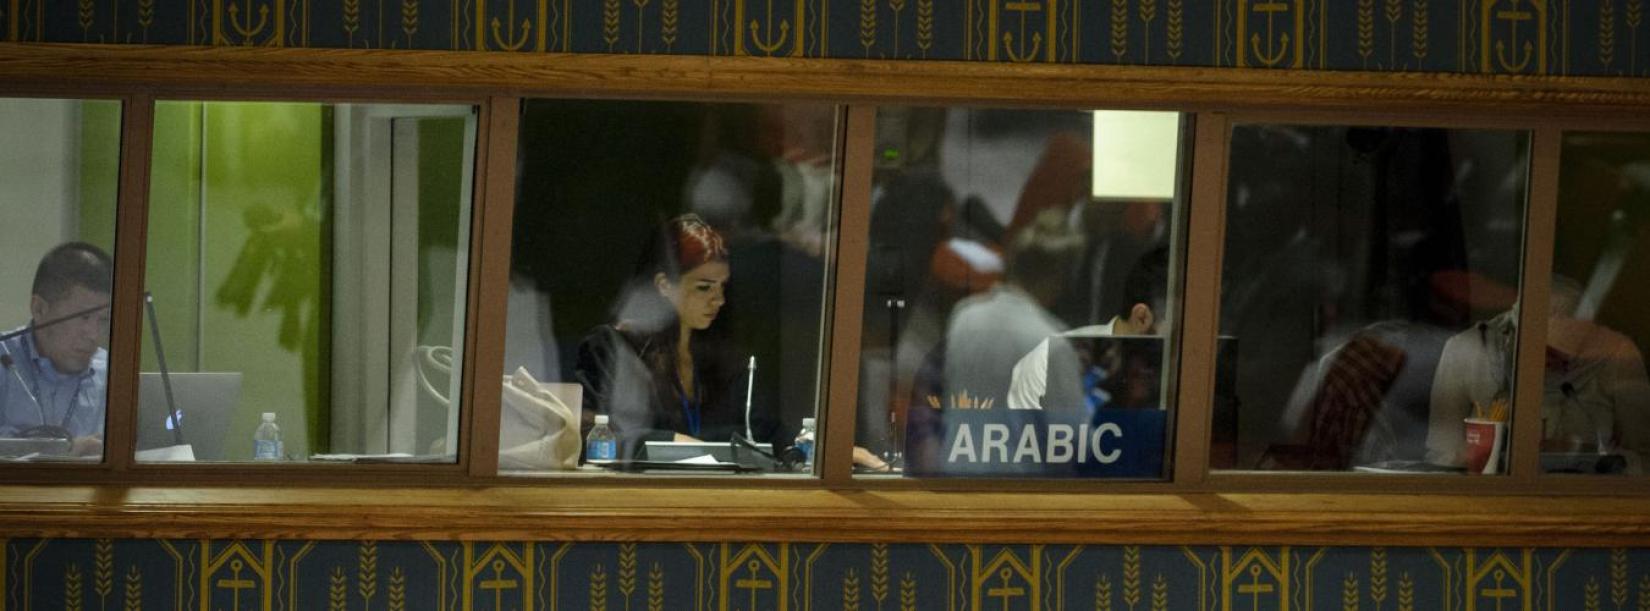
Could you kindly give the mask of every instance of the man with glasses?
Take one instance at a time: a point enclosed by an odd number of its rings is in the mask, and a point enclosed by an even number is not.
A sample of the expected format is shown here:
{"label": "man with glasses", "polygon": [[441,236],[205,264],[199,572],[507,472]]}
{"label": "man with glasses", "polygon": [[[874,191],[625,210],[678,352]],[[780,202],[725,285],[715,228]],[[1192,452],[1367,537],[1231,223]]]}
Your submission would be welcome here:
{"label": "man with glasses", "polygon": [[70,453],[81,456],[101,455],[104,426],[108,355],[104,347],[109,329],[112,276],[112,258],[98,247],[81,242],[69,242],[53,248],[40,261],[34,278],[29,303],[30,321],[25,326],[1,334],[0,349],[0,438],[61,438],[70,441]]}

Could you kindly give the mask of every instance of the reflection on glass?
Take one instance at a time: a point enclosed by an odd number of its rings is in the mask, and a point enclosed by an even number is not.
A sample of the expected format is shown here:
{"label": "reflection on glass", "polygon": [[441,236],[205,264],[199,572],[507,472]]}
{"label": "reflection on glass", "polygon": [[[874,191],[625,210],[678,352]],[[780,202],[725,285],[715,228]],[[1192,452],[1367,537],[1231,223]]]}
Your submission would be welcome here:
{"label": "reflection on glass", "polygon": [[[137,434],[138,461],[357,460],[454,461],[457,444],[459,358],[452,347],[462,346],[475,120],[469,106],[168,101],[157,103],[151,177],[146,289],[153,298],[145,316]],[[268,438],[267,419],[279,430],[279,444]]]}
{"label": "reflection on glass", "polygon": [[1213,469],[1232,469],[1457,472],[1464,470],[1504,472],[1515,336],[1513,306],[1518,291],[1528,140],[1524,133],[1433,129],[1273,125],[1239,125],[1232,131],[1217,373]]}
{"label": "reflection on glass", "polygon": [[1167,427],[1172,403],[1167,387],[1167,343],[1177,297],[1170,279],[1179,250],[1170,246],[1183,205],[1185,123],[1179,114],[881,107],[878,113],[862,344],[856,466],[867,473],[892,470],[915,476],[1163,477],[1167,467]]}
{"label": "reflection on glass", "polygon": [[807,461],[795,445],[804,418],[814,418],[820,390],[823,307],[834,220],[837,111],[833,106],[531,100],[525,104],[521,125],[521,166],[514,231],[500,450],[500,468],[519,471],[599,469],[581,458],[582,440],[602,414],[619,441],[615,468],[801,471]]}
{"label": "reflection on glass", "polygon": [[1650,236],[1650,135],[1624,133],[1570,133],[1563,140],[1544,383],[1542,465],[1548,473],[1643,474],[1643,459],[1650,450],[1650,386],[1640,348],[1650,336],[1650,319],[1641,314],[1650,289],[1650,260],[1642,243]]}
{"label": "reflection on glass", "polygon": [[121,118],[120,102],[0,98],[0,239],[6,255],[0,265],[0,460],[98,460],[102,458],[108,369],[109,307],[113,276],[113,250]]}

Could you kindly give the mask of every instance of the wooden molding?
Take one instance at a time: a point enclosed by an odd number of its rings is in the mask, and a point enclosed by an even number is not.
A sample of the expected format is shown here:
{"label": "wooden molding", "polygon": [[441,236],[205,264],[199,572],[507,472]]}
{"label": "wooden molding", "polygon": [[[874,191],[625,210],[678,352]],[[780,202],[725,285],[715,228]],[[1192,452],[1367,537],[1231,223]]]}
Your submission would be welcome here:
{"label": "wooden molding", "polygon": [[750,58],[752,57],[494,53],[490,52],[0,43],[0,79],[16,91],[88,93],[146,88],[161,96],[178,95],[248,98],[306,95],[346,99],[359,97],[417,99],[483,94],[524,96],[753,99],[800,98],[828,101],[879,101],[932,104],[981,103],[1020,106],[1100,106],[1202,110],[1302,110],[1410,112],[1470,111],[1473,117],[1517,115],[1585,119],[1611,110],[1639,113],[1650,106],[1650,79],[1418,73],[1393,73],[934,61]]}
{"label": "wooden molding", "polygon": [[355,489],[103,487],[0,487],[0,537],[271,538],[407,540],[730,541],[986,543],[1388,545],[1538,546],[1650,546],[1650,500],[1608,498],[1479,497],[1428,495],[1235,494],[1105,495],[1059,493],[954,493],[922,491],[747,490],[616,488]]}

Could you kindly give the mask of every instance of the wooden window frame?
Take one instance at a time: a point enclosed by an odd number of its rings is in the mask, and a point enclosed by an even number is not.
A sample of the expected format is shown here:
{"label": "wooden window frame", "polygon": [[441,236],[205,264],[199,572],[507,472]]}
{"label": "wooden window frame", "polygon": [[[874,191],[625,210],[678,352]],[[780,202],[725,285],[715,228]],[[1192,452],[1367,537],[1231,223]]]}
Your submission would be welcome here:
{"label": "wooden window frame", "polygon": [[[1650,131],[1650,119],[1631,118],[1650,108],[1650,88],[1643,79],[1363,73],[950,62],[121,46],[0,43],[0,80],[14,86],[5,95],[123,99],[115,290],[106,460],[98,465],[26,465],[0,475],[0,536],[262,537],[717,541],[730,540],[989,542],[1613,545],[1650,543],[1650,478],[1541,477],[1534,447],[1538,444],[1540,356],[1557,195],[1557,154],[1563,131]],[[517,477],[497,474],[498,385],[473,383],[501,376],[519,104],[529,97],[746,101],[802,100],[846,105],[831,315],[819,478]],[[1195,113],[1179,379],[1172,478],[1164,482],[855,478],[850,470],[875,112],[877,104],[1156,109]],[[453,102],[480,105],[463,379],[465,412],[457,465],[141,465],[132,463],[132,410],[137,376],[138,347],[153,105],[156,99]],[[1278,122],[1512,128],[1532,131],[1522,299],[1512,473],[1506,477],[1472,478],[1300,473],[1211,473],[1207,466],[1228,142],[1231,124],[1259,119]]]}

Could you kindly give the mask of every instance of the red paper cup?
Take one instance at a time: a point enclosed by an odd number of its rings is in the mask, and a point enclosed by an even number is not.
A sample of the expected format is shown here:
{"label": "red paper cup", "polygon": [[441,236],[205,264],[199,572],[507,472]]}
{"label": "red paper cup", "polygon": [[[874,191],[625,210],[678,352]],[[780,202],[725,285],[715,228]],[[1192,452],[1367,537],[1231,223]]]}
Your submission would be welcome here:
{"label": "red paper cup", "polygon": [[1464,448],[1466,467],[1469,474],[1498,474],[1502,451],[1502,440],[1505,429],[1505,423],[1485,419],[1465,418]]}

